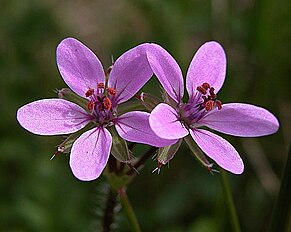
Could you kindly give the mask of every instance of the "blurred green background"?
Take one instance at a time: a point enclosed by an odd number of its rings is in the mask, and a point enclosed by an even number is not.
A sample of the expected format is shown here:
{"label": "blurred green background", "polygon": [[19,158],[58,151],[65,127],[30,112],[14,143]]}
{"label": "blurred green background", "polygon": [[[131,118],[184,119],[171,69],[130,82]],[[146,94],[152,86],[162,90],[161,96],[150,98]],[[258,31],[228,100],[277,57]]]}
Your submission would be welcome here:
{"label": "blurred green background", "polygon": [[[202,43],[211,40],[219,41],[225,48],[228,60],[227,77],[219,96],[222,102],[246,102],[265,107],[277,116],[281,125],[279,132],[274,135],[256,139],[225,136],[238,150],[245,163],[245,172],[239,176],[228,174],[243,231],[266,231],[271,217],[271,212],[279,186],[291,136],[291,99],[290,90],[291,56],[290,29],[291,1],[253,0],[196,0],[189,1],[183,0],[144,0],[128,1],[102,0],[98,1],[80,0],[76,1],[40,0],[2,0],[0,12],[0,106],[1,111],[0,158],[0,231],[98,231],[98,222],[105,180],[101,178],[94,182],[81,182],[72,176],[68,163],[69,156],[59,156],[50,162],[50,158],[63,137],[45,137],[33,135],[19,126],[15,117],[17,108],[27,103],[38,99],[55,97],[54,89],[66,87],[57,70],[55,59],[55,50],[57,45],[63,38],[71,36],[77,38],[93,50],[102,62],[105,68],[110,65],[112,55],[116,58],[131,47],[144,42],[155,42],[160,44],[172,54],[180,65],[184,74],[195,52]],[[128,193],[144,231],[230,231],[229,221],[224,204],[218,175],[213,176],[198,164],[184,144],[182,148],[170,164],[170,168],[164,167],[159,175],[150,173],[156,166],[156,162],[150,159],[141,173],[129,187]],[[120,211],[116,220],[120,223],[115,231],[129,231],[128,223]],[[147,91],[159,92],[159,88],[154,80],[147,87]]]}

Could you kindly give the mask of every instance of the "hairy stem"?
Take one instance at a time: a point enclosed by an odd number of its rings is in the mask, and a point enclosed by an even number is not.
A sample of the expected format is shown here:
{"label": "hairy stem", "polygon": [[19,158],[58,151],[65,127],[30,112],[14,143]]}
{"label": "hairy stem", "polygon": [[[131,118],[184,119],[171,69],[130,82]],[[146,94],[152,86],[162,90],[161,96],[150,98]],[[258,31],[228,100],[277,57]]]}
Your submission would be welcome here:
{"label": "hairy stem", "polygon": [[110,232],[111,230],[112,225],[114,220],[114,209],[116,205],[117,201],[116,200],[117,194],[113,192],[110,186],[108,186],[107,193],[106,206],[105,204],[104,214],[103,218],[102,223],[103,232]]}
{"label": "hairy stem", "polygon": [[220,169],[220,177],[223,193],[223,194],[229,215],[229,218],[231,222],[232,228],[233,228],[232,231],[239,232],[241,231],[239,221],[237,215],[237,214],[232,196],[231,190],[229,185],[226,172],[222,169]]}
{"label": "hairy stem", "polygon": [[125,187],[123,187],[118,190],[118,191],[120,199],[121,204],[126,216],[127,216],[129,222],[131,226],[132,231],[135,232],[141,232],[141,230],[137,219],[135,214],[128,197],[126,193],[126,191]]}

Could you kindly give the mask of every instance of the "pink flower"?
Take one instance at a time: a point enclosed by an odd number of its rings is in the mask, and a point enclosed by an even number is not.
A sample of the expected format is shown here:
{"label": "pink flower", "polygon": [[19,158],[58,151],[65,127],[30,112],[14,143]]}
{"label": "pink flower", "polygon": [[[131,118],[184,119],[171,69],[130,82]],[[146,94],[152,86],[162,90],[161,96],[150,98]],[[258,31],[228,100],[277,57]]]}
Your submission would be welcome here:
{"label": "pink flower", "polygon": [[119,104],[124,102],[131,98],[151,77],[153,73],[148,63],[145,50],[148,44],[142,44],[126,52],[117,59],[109,75],[107,82],[102,65],[97,57],[85,45],[73,38],[66,38],[57,46],[57,64],[61,75],[68,86],[81,97],[88,99],[88,110],[84,109],[74,103],[61,99],[45,99],[36,101],[23,106],[17,112],[17,118],[19,122],[24,128],[33,133],[41,135],[56,135],[73,133],[83,128],[90,122],[94,123],[96,127],[82,134],[74,143],[71,150],[70,161],[70,165],[73,173],[78,179],[86,181],[94,180],[99,177],[105,167],[109,157],[112,143],[112,137],[107,128],[114,126],[119,134],[122,138],[129,141],[143,143],[158,147],[170,145],[175,140],[169,140],[161,139],[153,133],[149,125],[149,113],[135,111],[126,113],[119,116],[117,109]]}
{"label": "pink flower", "polygon": [[226,56],[222,47],[216,42],[207,42],[198,50],[193,59],[188,70],[186,78],[186,88],[189,95],[189,100],[186,104],[182,102],[184,88],[182,72],[174,59],[168,52],[158,45],[152,44],[147,48],[147,54],[150,65],[153,71],[168,94],[172,99],[168,104],[162,103],[156,106],[151,113],[149,120],[152,130],[160,137],[166,139],[180,139],[190,134],[193,139],[203,152],[216,162],[221,167],[235,174],[241,174],[244,169],[243,162],[238,153],[232,145],[224,139],[217,135],[202,128],[205,126],[211,129],[230,135],[248,137],[252,137],[268,135],[276,132],[279,127],[278,121],[270,112],[263,108],[248,104],[238,103],[229,103],[223,104],[217,99],[217,94],[224,82],[226,70]]}

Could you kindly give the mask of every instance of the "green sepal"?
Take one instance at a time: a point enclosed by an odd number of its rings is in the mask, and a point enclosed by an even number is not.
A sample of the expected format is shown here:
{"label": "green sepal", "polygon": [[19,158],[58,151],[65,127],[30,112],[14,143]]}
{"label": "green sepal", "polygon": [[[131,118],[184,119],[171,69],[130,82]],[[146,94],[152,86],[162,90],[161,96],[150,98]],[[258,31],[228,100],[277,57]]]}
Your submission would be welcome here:
{"label": "green sepal", "polygon": [[130,100],[124,103],[122,103],[118,105],[118,114],[121,115],[128,112],[132,111],[141,110],[145,110],[146,108],[142,105],[140,100],[136,99],[131,99],[133,100]]}
{"label": "green sepal", "polygon": [[148,93],[142,92],[140,95],[140,100],[142,105],[150,112],[159,104],[163,102],[161,99],[156,96],[153,95]]}
{"label": "green sepal", "polygon": [[171,106],[175,109],[177,108],[177,102],[170,97],[170,96],[165,89],[162,88],[162,97],[164,102]]}
{"label": "green sepal", "polygon": [[185,137],[184,136],[184,141],[185,141],[192,152],[192,153],[197,160],[205,167],[209,169],[210,168],[212,168],[212,164],[206,159],[206,157],[198,146],[193,139],[190,134]]}
{"label": "green sepal", "polygon": [[120,137],[116,130],[114,126],[110,126],[112,127],[107,128],[110,132],[112,136],[112,142],[111,153],[118,161],[126,163],[130,163],[132,155],[130,150],[128,148],[126,141]]}
{"label": "green sepal", "polygon": [[88,110],[87,106],[88,104],[88,100],[84,98],[83,98],[72,91],[68,88],[64,88],[60,90],[59,89],[57,93],[59,98],[61,98],[69,101],[75,103],[85,109]]}
{"label": "green sepal", "polygon": [[157,158],[158,162],[164,165],[170,161],[174,156],[178,150],[182,142],[182,139],[179,139],[176,143],[168,146],[159,148],[158,151]]}

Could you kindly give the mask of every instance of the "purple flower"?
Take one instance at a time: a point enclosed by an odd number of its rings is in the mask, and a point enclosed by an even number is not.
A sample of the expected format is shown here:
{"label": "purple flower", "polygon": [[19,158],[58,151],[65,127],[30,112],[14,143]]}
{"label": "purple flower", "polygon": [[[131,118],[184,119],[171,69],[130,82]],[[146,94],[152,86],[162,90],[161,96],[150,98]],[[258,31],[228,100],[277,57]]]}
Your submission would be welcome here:
{"label": "purple flower", "polygon": [[203,129],[204,126],[223,133],[236,136],[253,137],[267,135],[274,133],[278,130],[279,126],[278,120],[268,111],[263,108],[248,104],[238,103],[229,103],[223,104],[217,99],[217,94],[224,82],[226,70],[226,56],[222,47],[216,42],[207,42],[198,50],[193,59],[188,70],[186,78],[186,88],[189,95],[189,100],[186,104],[182,102],[184,88],[182,72],[173,57],[159,45],[151,44],[147,50],[147,54],[150,66],[171,99],[168,104],[162,103],[156,106],[151,113],[149,120],[151,128],[160,137],[166,139],[177,139],[182,138],[190,134],[193,139],[203,152],[216,162],[221,167],[235,174],[241,174],[244,169],[243,162],[238,153],[232,145],[224,139],[217,135],[207,130]]}
{"label": "purple flower", "polygon": [[86,181],[94,180],[99,177],[105,167],[109,157],[112,144],[112,137],[107,128],[114,125],[119,135],[124,139],[129,141],[143,143],[159,147],[166,146],[174,142],[170,140],[161,139],[153,133],[149,125],[149,113],[135,111],[126,113],[119,116],[117,109],[119,104],[124,102],[131,98],[151,77],[153,73],[148,63],[145,50],[148,44],[142,44],[126,52],[115,61],[107,81],[102,65],[97,57],[85,45],[73,38],[66,38],[57,46],[57,64],[61,75],[68,86],[81,97],[88,99],[88,107],[87,111],[76,104],[63,99],[45,99],[36,101],[28,104],[20,108],[17,113],[17,118],[19,122],[24,128],[33,133],[41,135],[56,135],[73,133],[85,127],[89,122],[93,122],[95,127],[84,133],[75,141],[71,149],[70,164],[73,173],[78,179]]}

